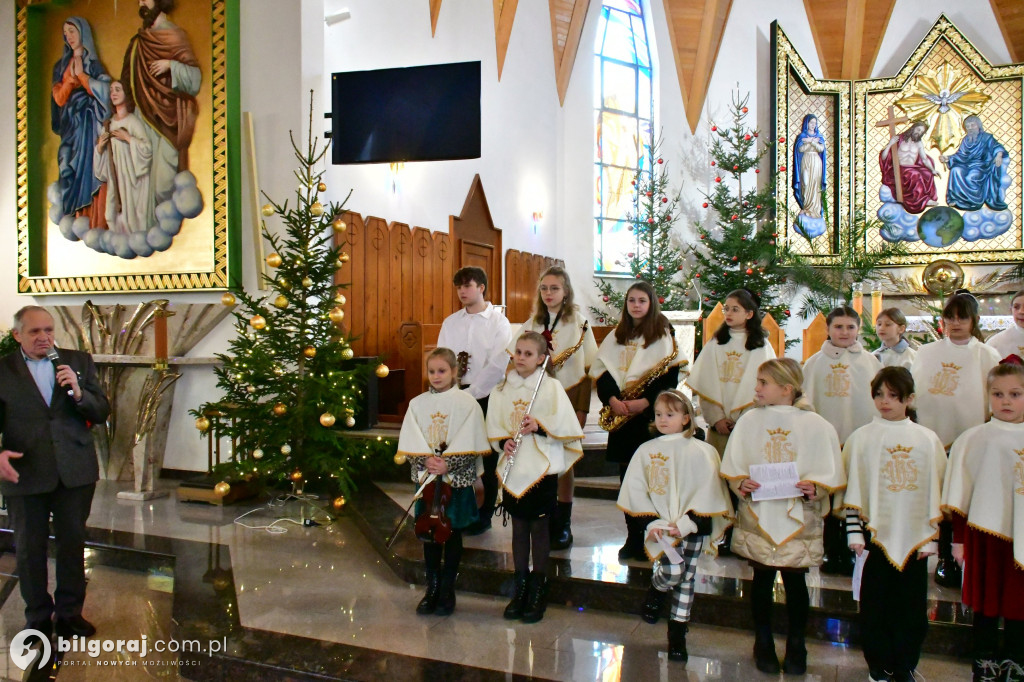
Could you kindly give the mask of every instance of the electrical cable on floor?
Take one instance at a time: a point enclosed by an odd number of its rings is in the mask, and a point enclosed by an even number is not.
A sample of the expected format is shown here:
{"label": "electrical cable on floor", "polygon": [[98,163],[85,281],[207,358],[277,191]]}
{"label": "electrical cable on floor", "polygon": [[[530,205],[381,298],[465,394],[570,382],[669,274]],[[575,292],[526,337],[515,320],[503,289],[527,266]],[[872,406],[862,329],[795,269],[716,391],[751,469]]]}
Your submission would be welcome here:
{"label": "electrical cable on floor", "polygon": [[[289,523],[300,526],[320,526],[332,523],[335,519],[324,510],[313,503],[318,497],[314,495],[287,493],[274,497],[264,505],[253,509],[237,517],[232,523],[251,530],[263,530],[272,534],[281,534],[289,531],[283,525]],[[286,505],[290,500],[296,500],[312,508],[314,512],[309,519],[280,518],[268,524],[262,525],[255,525],[242,522],[245,517],[259,511],[269,510]],[[322,517],[318,520],[317,513]]]}

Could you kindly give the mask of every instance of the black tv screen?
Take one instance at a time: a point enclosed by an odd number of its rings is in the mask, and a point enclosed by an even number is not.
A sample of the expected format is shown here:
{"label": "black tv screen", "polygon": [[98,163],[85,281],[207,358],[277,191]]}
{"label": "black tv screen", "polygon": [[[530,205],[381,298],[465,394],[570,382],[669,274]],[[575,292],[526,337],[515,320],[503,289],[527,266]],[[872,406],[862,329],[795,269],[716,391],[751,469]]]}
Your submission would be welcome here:
{"label": "black tv screen", "polygon": [[401,68],[332,73],[332,159],[334,164],[421,161],[479,158],[481,147],[480,104],[480,61]]}

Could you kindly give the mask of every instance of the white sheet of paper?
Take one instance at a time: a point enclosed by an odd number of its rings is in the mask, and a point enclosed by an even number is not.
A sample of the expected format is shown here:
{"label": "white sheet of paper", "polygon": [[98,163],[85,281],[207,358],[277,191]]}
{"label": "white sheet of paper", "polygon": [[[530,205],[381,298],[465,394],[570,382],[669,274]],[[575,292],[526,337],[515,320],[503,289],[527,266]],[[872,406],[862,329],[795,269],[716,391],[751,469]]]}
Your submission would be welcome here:
{"label": "white sheet of paper", "polygon": [[658,540],[659,544],[663,550],[666,557],[672,564],[677,565],[683,561],[683,559],[669,539],[665,535],[661,535]]}
{"label": "white sheet of paper", "polygon": [[865,549],[860,556],[856,556],[854,570],[852,578],[852,596],[855,601],[860,601],[860,594],[863,572],[865,563],[870,552]]}
{"label": "white sheet of paper", "polygon": [[762,486],[752,493],[752,500],[760,501],[801,497],[803,493],[795,486],[800,479],[795,462],[785,462],[750,465],[749,470],[750,478]]}

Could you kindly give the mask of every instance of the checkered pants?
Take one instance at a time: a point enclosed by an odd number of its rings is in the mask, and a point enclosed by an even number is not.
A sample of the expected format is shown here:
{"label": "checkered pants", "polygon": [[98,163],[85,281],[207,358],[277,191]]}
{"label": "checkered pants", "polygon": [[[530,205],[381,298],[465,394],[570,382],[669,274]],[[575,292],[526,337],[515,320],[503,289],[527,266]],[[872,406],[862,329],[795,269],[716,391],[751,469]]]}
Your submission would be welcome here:
{"label": "checkered pants", "polygon": [[655,564],[652,580],[653,587],[662,592],[672,591],[674,596],[669,619],[684,622],[689,621],[693,599],[696,564],[702,548],[704,536],[693,538],[689,536],[680,543],[675,550],[684,558],[680,564],[673,564],[664,556]]}

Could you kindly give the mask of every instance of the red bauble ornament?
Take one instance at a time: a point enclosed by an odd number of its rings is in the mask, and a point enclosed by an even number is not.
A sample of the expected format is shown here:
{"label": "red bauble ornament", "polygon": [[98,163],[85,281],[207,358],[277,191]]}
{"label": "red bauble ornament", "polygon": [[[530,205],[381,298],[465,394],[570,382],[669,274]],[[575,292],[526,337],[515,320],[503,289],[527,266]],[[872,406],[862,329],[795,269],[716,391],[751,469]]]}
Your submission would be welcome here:
{"label": "red bauble ornament", "polygon": [[737,214],[733,214],[732,216],[731,214],[731,220],[735,220],[739,217],[738,216]]}
{"label": "red bauble ornament", "polygon": [[664,304],[665,300],[665,298],[664,297],[660,297],[658,298],[659,304]]}
{"label": "red bauble ornament", "polygon": [[627,257],[629,258],[633,258],[634,257],[634,253],[630,252],[631,253],[627,253]]}
{"label": "red bauble ornament", "polygon": [[646,194],[647,197],[652,197],[653,195],[654,194],[650,191],[646,192]]}
{"label": "red bauble ornament", "polygon": [[747,274],[748,276],[753,274],[753,270],[750,268],[748,268],[745,272],[746,276]]}
{"label": "red bauble ornament", "polygon": [[748,206],[748,202],[747,201],[743,201],[742,204],[743,207],[747,207]]}
{"label": "red bauble ornament", "polygon": [[603,324],[605,322],[605,318],[601,317],[603,318],[599,318],[599,323]]}
{"label": "red bauble ornament", "polygon": [[759,134],[759,133],[755,131],[753,134],[754,137],[757,138]]}
{"label": "red bauble ornament", "polygon": [[784,137],[780,137],[778,138],[780,143],[784,143],[786,140],[786,138]]}
{"label": "red bauble ornament", "polygon": [[720,183],[722,179],[721,177],[716,177],[714,181]]}
{"label": "red bauble ornament", "polygon": [[704,240],[706,236],[706,235],[701,234],[699,238],[702,240]]}
{"label": "red bauble ornament", "polygon": [[748,237],[744,236],[742,238],[741,236],[741,241],[746,241]]}
{"label": "red bauble ornament", "polygon": [[734,262],[738,261],[738,257],[733,255],[732,260]]}
{"label": "red bauble ornament", "polygon": [[757,209],[759,210],[762,209],[762,205],[757,205],[756,208]]}
{"label": "red bauble ornament", "polygon": [[744,139],[747,141],[751,140],[751,136],[752,135],[748,134],[744,136]]}
{"label": "red bauble ornament", "polygon": [[671,215],[666,214],[665,219],[666,220],[670,220],[672,219]]}
{"label": "red bauble ornament", "polygon": [[708,204],[707,202],[703,202],[702,205],[703,208],[708,208]]}
{"label": "red bauble ornament", "polygon": [[780,166],[779,169],[781,172],[785,172],[786,170],[786,166],[782,165],[784,166]]}
{"label": "red bauble ornament", "polygon": [[785,309],[783,312],[786,317],[789,317],[791,314],[789,309]]}
{"label": "red bauble ornament", "polygon": [[634,180],[635,181],[631,181],[631,185],[635,187],[636,185],[636,181]]}
{"label": "red bauble ornament", "polygon": [[663,160],[664,159],[660,158],[656,160],[658,164],[663,164]]}
{"label": "red bauble ornament", "polygon": [[755,169],[755,174],[759,174],[760,170],[759,169]]}
{"label": "red bauble ornament", "polygon": [[662,203],[666,203],[668,202],[668,198],[667,197],[663,197],[662,199]]}
{"label": "red bauble ornament", "polygon": [[633,231],[633,225],[628,225],[627,228],[628,231]]}
{"label": "red bauble ornament", "polygon": [[776,243],[777,242],[773,239],[768,241],[770,245],[775,245]]}
{"label": "red bauble ornament", "polygon": [[711,162],[711,166],[715,166],[716,165],[716,161],[712,160]]}
{"label": "red bauble ornament", "polygon": [[701,273],[697,273],[693,276],[696,278],[701,278]]}
{"label": "red bauble ornament", "polygon": [[716,125],[712,125],[711,127],[711,131],[717,131],[717,127]]}
{"label": "red bauble ornament", "polygon": [[772,233],[772,237],[778,238],[776,237],[778,237],[778,233]]}
{"label": "red bauble ornament", "polygon": [[652,224],[655,222],[654,219],[655,218],[648,218],[647,221],[648,224]]}
{"label": "red bauble ornament", "polygon": [[608,296],[604,296],[603,295],[602,300],[607,303],[609,301],[609,297]]}
{"label": "red bauble ornament", "polygon": [[743,112],[741,113],[748,113],[748,108],[746,107],[742,107],[741,111]]}
{"label": "red bauble ornament", "polygon": [[664,266],[662,265],[658,265],[657,267],[658,271],[662,271],[664,270]]}

